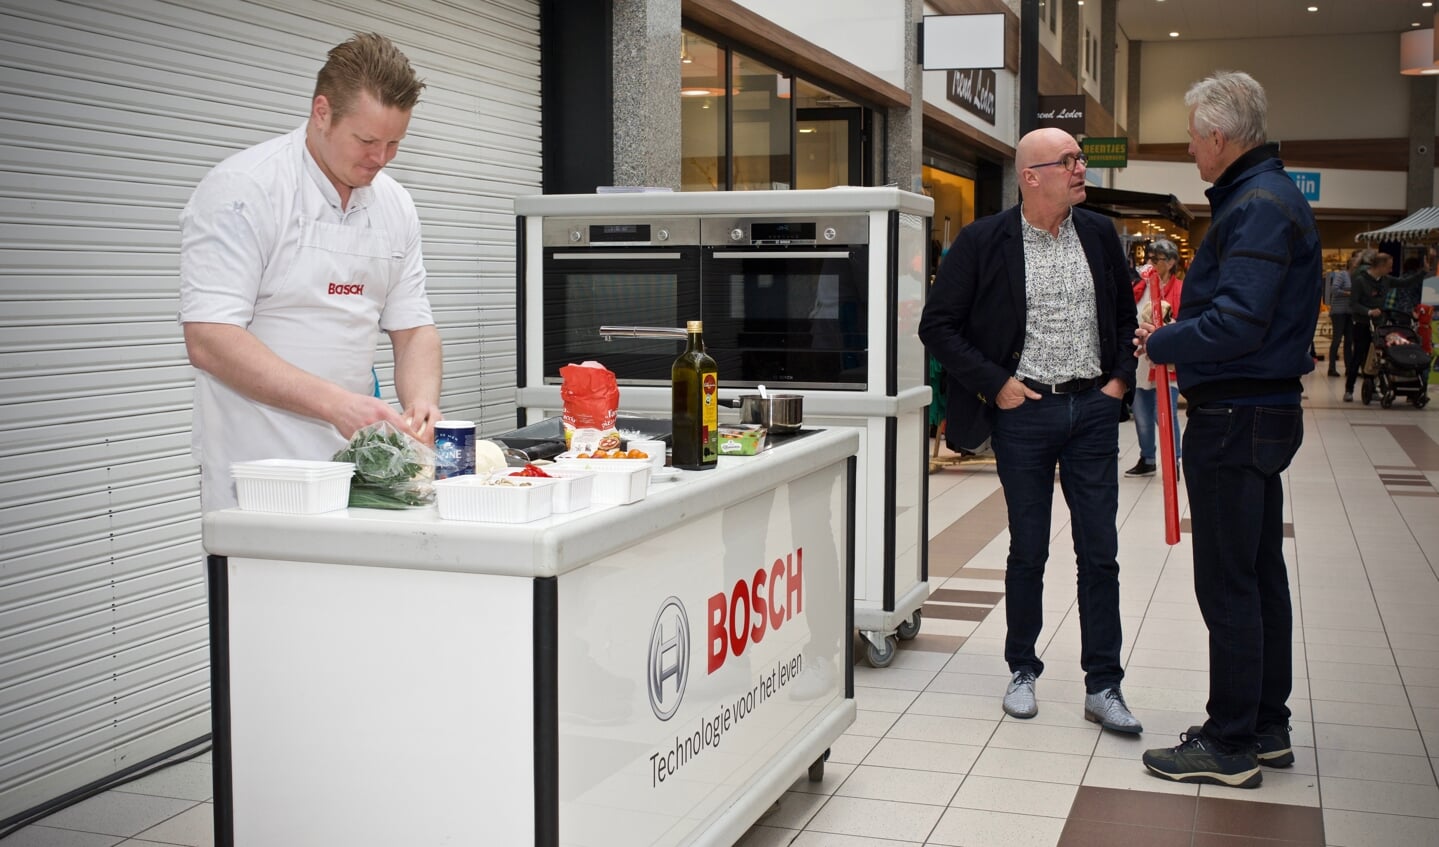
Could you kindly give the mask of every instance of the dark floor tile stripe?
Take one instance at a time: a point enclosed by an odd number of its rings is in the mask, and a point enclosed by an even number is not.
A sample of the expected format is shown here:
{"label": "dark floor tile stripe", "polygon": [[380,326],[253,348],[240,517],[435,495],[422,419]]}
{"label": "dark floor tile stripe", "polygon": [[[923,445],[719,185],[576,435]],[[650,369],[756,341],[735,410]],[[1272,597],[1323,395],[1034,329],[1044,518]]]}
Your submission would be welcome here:
{"label": "dark floor tile stripe", "polygon": [[1147,847],[1192,847],[1192,835],[1189,831],[1161,829],[1139,825],[1076,819],[1072,818],[1066,822],[1057,847],[1115,847],[1119,845],[1131,845]]}
{"label": "dark floor tile stripe", "polygon": [[930,618],[971,621],[983,621],[992,610],[994,606],[973,606],[927,603],[923,607],[924,616]]}
{"label": "dark floor tile stripe", "polygon": [[[1181,519],[1180,524],[1181,533],[1192,533],[1192,526],[1190,518],[1185,517]],[[1295,538],[1295,533],[1293,523],[1285,522],[1283,526],[1284,537],[1289,538]]]}
{"label": "dark floor tile stripe", "polygon": [[929,541],[929,569],[931,581],[952,576],[1007,527],[1007,513],[1002,490],[998,489]]}
{"label": "dark floor tile stripe", "polygon": [[980,604],[994,606],[1004,597],[1004,592],[996,592],[956,589],[937,589],[931,592],[930,601],[954,603]]}
{"label": "dark floor tile stripe", "polygon": [[1194,828],[1197,832],[1292,841],[1305,844],[1324,845],[1324,830],[1321,808],[1214,797],[1199,796]]}

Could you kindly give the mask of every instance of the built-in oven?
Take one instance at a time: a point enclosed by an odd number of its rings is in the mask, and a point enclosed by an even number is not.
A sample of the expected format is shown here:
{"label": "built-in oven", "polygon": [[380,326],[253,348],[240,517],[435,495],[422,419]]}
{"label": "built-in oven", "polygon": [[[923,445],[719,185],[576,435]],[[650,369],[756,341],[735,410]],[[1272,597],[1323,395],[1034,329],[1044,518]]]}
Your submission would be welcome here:
{"label": "built-in oven", "polygon": [[706,350],[716,359],[723,383],[728,386],[857,390],[866,390],[869,379],[869,218],[864,215],[797,217],[708,217],[701,219],[702,313]]}
{"label": "built-in oven", "polygon": [[560,383],[560,367],[597,358],[626,384],[670,384],[672,364],[681,347],[645,338],[616,337],[602,341],[598,328],[607,325],[678,327],[701,317],[699,217],[656,217],[635,219],[583,219],[545,218],[542,225],[543,372],[546,383]]}

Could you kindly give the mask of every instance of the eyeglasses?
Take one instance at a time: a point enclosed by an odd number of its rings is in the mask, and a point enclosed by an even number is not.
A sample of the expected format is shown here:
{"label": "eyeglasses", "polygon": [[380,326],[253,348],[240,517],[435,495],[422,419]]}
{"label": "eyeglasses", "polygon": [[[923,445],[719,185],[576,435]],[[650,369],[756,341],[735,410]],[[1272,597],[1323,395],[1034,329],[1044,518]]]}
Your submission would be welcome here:
{"label": "eyeglasses", "polygon": [[1060,160],[1028,166],[1032,169],[1058,165],[1062,166],[1068,172],[1074,172],[1077,166],[1082,165],[1087,166],[1087,155],[1083,152],[1064,155]]}
{"label": "eyeglasses", "polygon": [[1160,260],[1171,261],[1176,261],[1168,256],[1156,254],[1147,254],[1146,259],[1151,262]]}

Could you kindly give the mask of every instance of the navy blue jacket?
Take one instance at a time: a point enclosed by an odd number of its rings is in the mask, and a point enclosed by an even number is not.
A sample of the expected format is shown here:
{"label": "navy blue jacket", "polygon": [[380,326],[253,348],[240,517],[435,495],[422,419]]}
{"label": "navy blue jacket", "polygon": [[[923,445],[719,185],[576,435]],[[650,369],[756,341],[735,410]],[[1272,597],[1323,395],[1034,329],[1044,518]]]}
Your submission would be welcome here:
{"label": "navy blue jacket", "polygon": [[[1026,281],[1020,207],[976,220],[962,229],[940,265],[920,322],[919,335],[929,352],[948,372],[946,439],[951,447],[976,450],[989,438],[996,410],[993,399],[1018,367],[1024,343],[1027,313]],[[1074,225],[1090,267],[1095,286],[1101,367],[1106,379],[1118,377],[1132,387],[1136,366],[1131,339],[1138,323],[1125,253],[1110,219],[1083,209],[1072,209]]]}
{"label": "navy blue jacket", "polygon": [[1177,322],[1156,330],[1146,344],[1153,361],[1176,365],[1179,389],[1191,405],[1218,400],[1282,396],[1299,400],[1301,388],[1298,378],[1315,368],[1310,353],[1322,295],[1321,243],[1310,206],[1285,172],[1273,145],[1262,145],[1241,156],[1206,193],[1214,216],[1185,278]]}

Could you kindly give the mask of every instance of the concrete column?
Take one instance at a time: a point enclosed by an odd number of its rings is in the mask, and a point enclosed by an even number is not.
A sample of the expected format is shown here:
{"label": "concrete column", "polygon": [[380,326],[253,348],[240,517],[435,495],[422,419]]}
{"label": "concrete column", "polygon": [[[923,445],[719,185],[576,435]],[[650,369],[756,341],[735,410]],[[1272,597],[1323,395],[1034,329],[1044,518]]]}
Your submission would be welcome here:
{"label": "concrete column", "polygon": [[[1083,53],[1081,34],[1081,9],[1077,0],[1063,0],[1061,11],[1061,65],[1076,81],[1076,94],[1080,91],[1080,83]],[[1059,2],[1059,0],[1050,0],[1050,2]],[[1054,95],[1059,92],[1047,92]]]}
{"label": "concrete column", "polygon": [[1436,122],[1436,78],[1432,76],[1407,76],[1409,83],[1410,118],[1409,133],[1409,156],[1406,183],[1406,212],[1411,213],[1434,204],[1434,177]]}
{"label": "concrete column", "polygon": [[618,185],[681,188],[681,108],[680,104],[681,0],[613,0],[614,183]]}
{"label": "concrete column", "polygon": [[908,191],[922,194],[923,98],[923,77],[922,68],[918,61],[918,26],[924,15],[923,0],[904,0],[905,16],[905,90],[911,95],[909,108],[892,107],[887,110],[886,121],[887,155],[885,167],[888,182]]}
{"label": "concrete column", "polygon": [[1101,8],[1099,72],[1100,76],[1100,103],[1111,115],[1115,113],[1116,95],[1117,35],[1117,0],[1102,0]]}
{"label": "concrete column", "polygon": [[1130,141],[1130,153],[1131,157],[1137,152],[1140,141],[1140,109],[1142,52],[1144,44],[1142,41],[1131,41],[1129,45],[1128,64],[1128,77],[1125,130]]}

